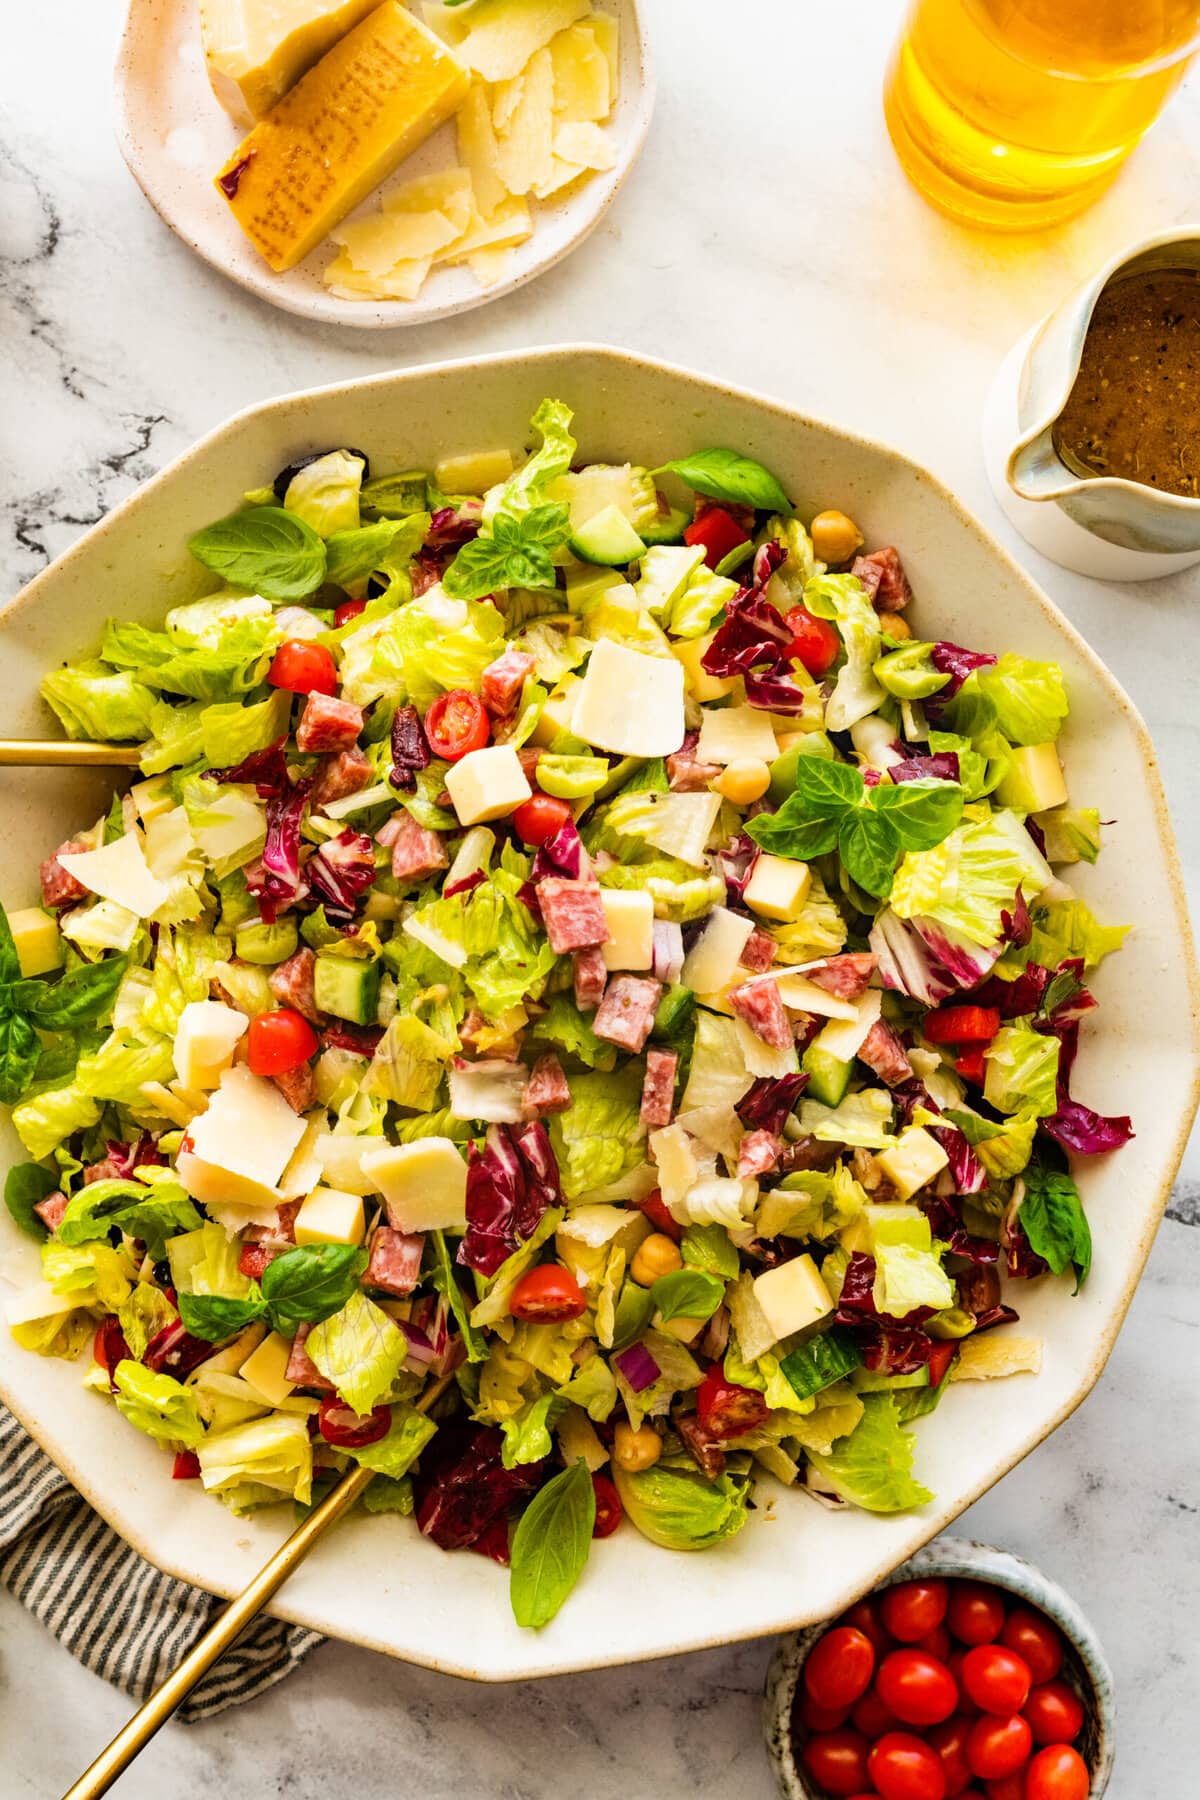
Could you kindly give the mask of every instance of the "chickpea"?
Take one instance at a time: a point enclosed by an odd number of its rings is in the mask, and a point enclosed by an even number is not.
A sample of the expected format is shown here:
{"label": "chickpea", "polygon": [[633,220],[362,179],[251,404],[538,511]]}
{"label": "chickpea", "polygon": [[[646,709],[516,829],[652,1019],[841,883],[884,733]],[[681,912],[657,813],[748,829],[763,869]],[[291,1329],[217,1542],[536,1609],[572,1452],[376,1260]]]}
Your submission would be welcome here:
{"label": "chickpea", "polygon": [[630,1473],[641,1472],[653,1466],[661,1456],[662,1440],[658,1433],[648,1422],[635,1430],[628,1422],[620,1421],[615,1425],[612,1457],[617,1466]]}
{"label": "chickpea", "polygon": [[634,1281],[645,1288],[661,1277],[676,1271],[682,1266],[682,1258],[678,1246],[665,1233],[651,1233],[640,1245],[631,1262],[630,1273]]}
{"label": "chickpea", "polygon": [[815,554],[819,560],[832,564],[842,563],[848,560],[863,543],[863,535],[853,520],[839,510],[825,510],[816,515],[811,522],[810,533]]}
{"label": "chickpea", "polygon": [[770,772],[766,762],[758,758],[742,758],[727,765],[720,776],[713,782],[714,788],[733,803],[740,805],[747,805],[759,799],[766,793],[770,780]]}
{"label": "chickpea", "polygon": [[901,614],[891,612],[880,614],[880,628],[883,635],[893,641],[899,643],[910,639],[912,635],[911,629]]}

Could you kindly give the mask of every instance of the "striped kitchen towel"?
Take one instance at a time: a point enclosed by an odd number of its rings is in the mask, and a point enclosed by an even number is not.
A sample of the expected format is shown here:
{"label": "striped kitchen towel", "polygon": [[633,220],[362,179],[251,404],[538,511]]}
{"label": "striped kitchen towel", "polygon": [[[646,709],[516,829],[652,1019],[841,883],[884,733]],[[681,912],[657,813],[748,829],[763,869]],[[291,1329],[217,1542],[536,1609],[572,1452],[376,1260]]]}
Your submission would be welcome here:
{"label": "striped kitchen towel", "polygon": [[[141,1702],[166,1678],[209,1626],[225,1602],[155,1569],[103,1522],[5,1408],[0,1405],[0,1582],[85,1666]],[[211,1717],[228,1706],[252,1699],[292,1672],[321,1638],[314,1632],[261,1615],[198,1684],[175,1716],[188,1723]]]}

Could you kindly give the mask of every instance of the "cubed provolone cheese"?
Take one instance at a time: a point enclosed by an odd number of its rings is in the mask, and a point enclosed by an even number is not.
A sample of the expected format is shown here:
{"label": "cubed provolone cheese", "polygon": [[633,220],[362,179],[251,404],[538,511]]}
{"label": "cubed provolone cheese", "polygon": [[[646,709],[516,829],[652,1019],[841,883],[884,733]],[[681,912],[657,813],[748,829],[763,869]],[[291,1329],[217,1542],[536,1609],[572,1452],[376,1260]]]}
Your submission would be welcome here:
{"label": "cubed provolone cheese", "polygon": [[8,921],[18,959],[21,976],[27,979],[47,973],[59,967],[63,960],[63,944],[57,921],[39,906],[14,910],[8,914]]}
{"label": "cubed provolone cheese", "polygon": [[805,1253],[759,1275],[753,1281],[754,1295],[778,1341],[796,1332],[814,1326],[834,1312],[834,1303],[811,1256]]}
{"label": "cubed provolone cheese", "polygon": [[601,899],[607,923],[609,935],[602,948],[605,967],[611,970],[641,971],[649,969],[653,962],[653,939],[654,901],[648,890],[601,889]]}
{"label": "cubed provolone cheese", "polygon": [[776,738],[768,718],[761,710],[747,705],[704,709],[696,750],[697,760],[717,764],[729,764],[749,757],[770,763],[777,755]]}
{"label": "cubed provolone cheese", "polygon": [[699,638],[672,641],[671,651],[686,672],[688,696],[701,704],[726,697],[733,693],[736,685],[735,677],[723,678],[711,675],[703,668],[702,658],[711,645],[715,635],[715,631]]}
{"label": "cubed provolone cheese", "polygon": [[249,1021],[246,1015],[218,1000],[188,1002],[182,1010],[176,1030],[174,1056],[177,1075],[185,1087],[207,1090],[217,1087],[222,1074],[232,1063],[235,1047],[248,1028]]}
{"label": "cubed provolone cheese", "polygon": [[461,824],[468,826],[505,816],[530,797],[532,790],[523,770],[516,750],[510,745],[496,745],[470,752],[449,767],[444,782]]}
{"label": "cubed provolone cheese", "polygon": [[171,791],[167,775],[159,775],[133,784],[129,790],[129,796],[143,824],[147,824],[156,817],[175,809],[176,803]]}
{"label": "cubed provolone cheese", "polygon": [[941,1144],[923,1127],[911,1126],[901,1133],[896,1144],[877,1152],[876,1161],[895,1189],[898,1199],[906,1200],[948,1166],[949,1158]]}
{"label": "cubed provolone cheese", "polygon": [[361,1195],[320,1186],[305,1198],[296,1215],[294,1225],[296,1245],[335,1242],[357,1245],[361,1243],[365,1234],[365,1213]]}
{"label": "cubed provolone cheese", "polygon": [[413,1232],[437,1229],[459,1231],[465,1229],[466,1163],[457,1146],[448,1138],[431,1136],[403,1146],[386,1146],[367,1151],[363,1157],[363,1168],[384,1196],[391,1223],[396,1229]]}
{"label": "cubed provolone cheese", "polygon": [[850,1062],[857,1055],[873,1026],[881,1016],[882,992],[877,989],[868,989],[855,1002],[855,1017],[853,1021],[836,1019],[824,1027],[814,1041],[814,1045],[821,1053],[841,1062]]}
{"label": "cubed provolone cheese", "polygon": [[796,920],[803,907],[811,886],[811,873],[808,864],[761,852],[756,860],[744,893],[745,904],[762,917],[781,922]]}
{"label": "cubed provolone cheese", "polygon": [[237,1370],[241,1377],[271,1406],[280,1406],[292,1393],[294,1384],[287,1380],[286,1371],[292,1347],[290,1340],[276,1332],[270,1332]]}
{"label": "cubed provolone cheese", "polygon": [[741,954],[754,928],[752,921],[723,907],[715,907],[709,915],[703,931],[685,959],[681,977],[682,983],[700,995],[717,994],[735,979]]}
{"label": "cubed provolone cheese", "polygon": [[681,664],[673,658],[649,655],[609,639],[601,639],[591,653],[573,713],[573,733],[594,747],[624,755],[663,756],[677,752],[684,738],[684,676]]}
{"label": "cubed provolone cheese", "polygon": [[444,493],[482,495],[491,487],[508,479],[513,474],[514,464],[511,452],[507,447],[446,457],[436,464],[434,473],[435,483]]}
{"label": "cubed provolone cheese", "polygon": [[[271,1082],[253,1074],[244,1063],[225,1070],[205,1112],[197,1117],[189,1127],[190,1153],[201,1162],[263,1189],[273,1190],[306,1131],[304,1118],[298,1116]],[[234,1204],[239,1203],[233,1191],[224,1197]]]}
{"label": "cubed provolone cheese", "polygon": [[560,733],[573,733],[574,708],[582,684],[578,676],[569,673],[564,675],[545,701],[530,740],[533,744],[549,747]]}
{"label": "cubed provolone cheese", "polygon": [[114,901],[142,919],[147,919],[169,898],[169,888],[150,871],[139,835],[127,832],[112,842],[90,851],[61,854],[58,859],[61,865],[91,892]]}

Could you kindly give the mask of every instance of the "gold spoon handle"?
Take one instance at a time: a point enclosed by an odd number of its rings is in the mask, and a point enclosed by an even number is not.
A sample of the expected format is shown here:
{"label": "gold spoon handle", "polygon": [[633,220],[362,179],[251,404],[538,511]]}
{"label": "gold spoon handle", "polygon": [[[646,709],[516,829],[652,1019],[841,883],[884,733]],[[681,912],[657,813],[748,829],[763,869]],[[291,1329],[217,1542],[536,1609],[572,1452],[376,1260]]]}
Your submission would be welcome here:
{"label": "gold spoon handle", "polygon": [[0,766],[138,766],[144,746],[77,742],[66,740],[34,740],[0,739]]}
{"label": "gold spoon handle", "polygon": [[[62,1800],[99,1800],[188,1695],[197,1682],[224,1653],[303,1560],[323,1533],[356,1502],[375,1472],[358,1465],[351,1469],[293,1532],[246,1587],[220,1615],[170,1676],[162,1683],[66,1793]],[[415,1401],[418,1410],[427,1411],[445,1389],[452,1377],[446,1374]]]}

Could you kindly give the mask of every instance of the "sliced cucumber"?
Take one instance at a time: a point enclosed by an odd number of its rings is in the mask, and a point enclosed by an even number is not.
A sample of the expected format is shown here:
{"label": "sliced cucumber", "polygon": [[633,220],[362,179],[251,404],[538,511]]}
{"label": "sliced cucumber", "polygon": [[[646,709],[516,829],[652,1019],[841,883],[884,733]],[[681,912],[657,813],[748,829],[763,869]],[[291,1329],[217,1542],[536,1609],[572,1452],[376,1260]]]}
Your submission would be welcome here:
{"label": "sliced cucumber", "polygon": [[801,1068],[810,1075],[805,1096],[831,1107],[837,1107],[846,1095],[853,1070],[853,1059],[844,1062],[821,1050],[814,1042],[804,1053],[801,1059]]}
{"label": "sliced cucumber", "polygon": [[684,532],[691,521],[689,515],[680,509],[672,507],[664,513],[658,511],[653,519],[640,521],[638,525],[639,534],[647,545],[674,544],[682,542]]}
{"label": "sliced cucumber", "polygon": [[571,551],[582,560],[608,567],[624,565],[640,557],[645,549],[644,543],[622,511],[615,505],[608,505],[575,528],[569,542]]}

